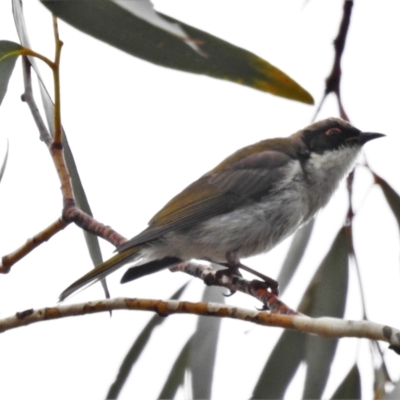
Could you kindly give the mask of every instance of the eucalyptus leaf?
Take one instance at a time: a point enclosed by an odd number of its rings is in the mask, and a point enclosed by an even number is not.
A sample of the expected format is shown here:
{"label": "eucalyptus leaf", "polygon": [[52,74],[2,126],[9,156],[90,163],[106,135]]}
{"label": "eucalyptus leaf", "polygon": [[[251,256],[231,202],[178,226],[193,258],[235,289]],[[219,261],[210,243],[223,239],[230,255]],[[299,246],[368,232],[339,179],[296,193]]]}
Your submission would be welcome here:
{"label": "eucalyptus leaf", "polygon": [[208,76],[233,82],[244,85],[280,96],[313,105],[313,98],[308,92],[286,74],[265,60],[243,49],[175,19],[159,13],[156,14],[164,20],[181,27],[188,37],[183,37],[173,34],[151,23],[110,0],[82,1],[58,0],[49,1],[41,0],[44,5],[55,15],[76,28],[129,54],[153,63],[166,67]]}
{"label": "eucalyptus leaf", "polygon": [[0,183],[2,179],[4,174],[8,159],[9,151],[9,143],[7,139],[7,146],[6,151],[2,164],[0,168]]}
{"label": "eucalyptus leaf", "polygon": [[[147,324],[137,338],[136,338],[121,364],[116,378],[110,387],[106,399],[117,399],[130,374],[133,367],[147,345],[155,328],[162,324],[167,319],[155,314]],[[178,300],[186,288],[188,284],[188,282],[181,287],[171,296],[170,300]]]}
{"label": "eucalyptus leaf", "polygon": [[379,185],[382,190],[385,197],[395,217],[398,224],[400,230],[400,195],[390,186],[388,182],[381,177],[374,173],[375,182]]}
{"label": "eucalyptus leaf", "polygon": [[356,363],[351,369],[339,386],[333,395],[331,400],[336,399],[338,400],[343,399],[361,399],[361,379],[359,369]]}
{"label": "eucalyptus leaf", "polygon": [[165,383],[157,399],[173,399],[179,387],[183,384],[184,380],[184,376],[185,372],[189,366],[188,364],[190,351],[192,344],[193,335],[188,340],[185,345],[182,349],[173,365]]}
{"label": "eucalyptus leaf", "polygon": [[[328,253],[323,260],[309,286],[302,300],[300,308],[301,312],[307,311],[310,316],[316,318],[323,316],[342,318],[344,314],[347,296],[348,278],[349,250],[347,232],[347,228],[343,227],[338,233]],[[308,335],[306,339],[305,360],[307,364],[307,370],[303,398],[321,398],[330,373],[330,369],[337,347],[338,339],[329,339],[318,336]]]}
{"label": "eucalyptus leaf", "polygon": [[304,358],[306,336],[300,332],[287,330],[284,331],[274,348],[258,379],[257,383],[253,391],[252,399],[280,399],[284,398],[285,393],[291,381]]}
{"label": "eucalyptus leaf", "polygon": [[9,56],[9,54],[14,53],[22,48],[19,44],[9,41],[0,41],[0,106],[7,91],[8,83],[13,71],[18,55]]}
{"label": "eucalyptus leaf", "polygon": [[[204,316],[199,316],[196,330],[191,341],[189,356],[189,367],[191,372],[192,380],[193,398],[198,399],[211,399],[211,394],[214,368],[221,322],[221,318],[212,318]],[[223,297],[219,288],[206,286],[203,293],[202,301],[209,303],[211,302],[224,303]]]}
{"label": "eucalyptus leaf", "polygon": [[297,231],[294,236],[279,274],[277,280],[279,284],[280,295],[282,296],[282,294],[289,284],[301,261],[306,249],[311,236],[315,220],[312,219]]}

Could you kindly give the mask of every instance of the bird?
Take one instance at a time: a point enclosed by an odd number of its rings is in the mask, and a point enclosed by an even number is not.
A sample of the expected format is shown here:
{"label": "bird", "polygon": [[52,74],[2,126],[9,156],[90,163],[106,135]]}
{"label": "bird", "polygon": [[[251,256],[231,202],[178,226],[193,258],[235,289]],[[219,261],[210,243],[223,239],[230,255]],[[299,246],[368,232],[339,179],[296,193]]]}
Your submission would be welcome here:
{"label": "bird", "polygon": [[58,298],[62,301],[76,291],[96,282],[126,264],[134,263],[122,276],[121,284],[193,259],[208,261],[227,267],[233,271],[247,267],[241,264],[241,259],[267,252],[312,218],[322,208],[328,203],[338,185],[354,164],[363,145],[371,140],[385,136],[381,133],[363,132],[341,118],[329,118],[314,123],[288,137],[267,139],[243,148],[230,155],[213,169],[202,176],[169,201],[150,221],[146,229],[117,248],[114,256],[99,265],[65,289]]}

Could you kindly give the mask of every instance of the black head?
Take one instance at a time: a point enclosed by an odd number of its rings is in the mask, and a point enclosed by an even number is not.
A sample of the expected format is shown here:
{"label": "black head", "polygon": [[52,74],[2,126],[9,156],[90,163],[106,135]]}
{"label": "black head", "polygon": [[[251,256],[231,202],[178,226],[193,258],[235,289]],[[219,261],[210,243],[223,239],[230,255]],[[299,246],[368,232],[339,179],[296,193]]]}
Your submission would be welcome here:
{"label": "black head", "polygon": [[330,118],[315,123],[305,128],[302,134],[302,138],[309,151],[321,154],[327,151],[335,150],[341,148],[357,146],[360,147],[370,140],[384,136],[383,134],[362,132],[345,121],[338,118]]}

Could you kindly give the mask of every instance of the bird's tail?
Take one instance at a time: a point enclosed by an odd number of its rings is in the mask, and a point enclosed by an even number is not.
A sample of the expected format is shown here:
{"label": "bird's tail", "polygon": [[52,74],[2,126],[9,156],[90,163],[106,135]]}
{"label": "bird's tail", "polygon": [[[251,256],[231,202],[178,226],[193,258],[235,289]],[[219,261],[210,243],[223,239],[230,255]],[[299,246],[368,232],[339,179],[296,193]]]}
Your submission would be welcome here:
{"label": "bird's tail", "polygon": [[134,246],[118,253],[109,259],[102,263],[97,266],[79,279],[73,283],[61,293],[59,297],[59,302],[64,300],[76,291],[80,289],[88,286],[94,283],[108,275],[113,272],[120,267],[128,262],[133,261],[138,258],[138,254],[142,247],[143,246]]}
{"label": "bird's tail", "polygon": [[121,279],[122,284],[142,277],[159,271],[164,269],[169,268],[184,261],[176,257],[164,257],[163,259],[155,260],[142,265],[134,266],[128,269],[125,273]]}

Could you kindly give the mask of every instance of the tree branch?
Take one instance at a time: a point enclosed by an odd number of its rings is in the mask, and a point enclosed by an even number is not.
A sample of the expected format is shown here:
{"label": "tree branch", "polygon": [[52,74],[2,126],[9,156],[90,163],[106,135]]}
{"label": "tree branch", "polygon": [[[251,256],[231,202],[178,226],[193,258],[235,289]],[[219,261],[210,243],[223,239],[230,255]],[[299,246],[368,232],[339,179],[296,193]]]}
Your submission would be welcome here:
{"label": "tree branch", "polygon": [[263,311],[245,309],[224,304],[198,302],[200,303],[184,302],[173,300],[166,301],[149,299],[127,298],[116,298],[62,306],[44,308],[36,310],[32,309],[17,313],[13,316],[0,320],[0,333],[23,326],[44,321],[82,315],[121,310],[135,310],[156,312],[163,317],[175,314],[187,314],[237,319],[260,325],[278,327],[296,330],[303,333],[315,334],[326,338],[356,337],[384,341],[390,344],[391,349],[400,355],[400,330],[388,326],[367,321],[355,321],[324,317],[314,319],[303,315],[281,315]]}

